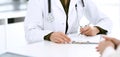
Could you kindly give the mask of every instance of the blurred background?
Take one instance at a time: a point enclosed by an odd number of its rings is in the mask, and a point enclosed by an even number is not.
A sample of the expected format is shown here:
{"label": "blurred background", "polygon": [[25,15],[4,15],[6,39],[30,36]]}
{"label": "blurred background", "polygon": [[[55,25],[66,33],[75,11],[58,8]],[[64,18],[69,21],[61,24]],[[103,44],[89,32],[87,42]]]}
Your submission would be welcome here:
{"label": "blurred background", "polygon": [[[27,1],[29,0],[0,0],[0,50],[5,49],[15,48],[20,47],[24,45],[26,45],[25,37],[24,28],[24,19],[26,14],[27,8]],[[108,35],[118,38],[120,33],[120,0],[93,0],[94,2],[102,12],[108,16],[112,21],[113,22],[113,26],[112,33]],[[87,20],[83,19],[82,20],[82,21],[87,22]]]}
{"label": "blurred background", "polygon": [[0,0],[0,12],[4,12],[13,11],[22,10],[26,10],[26,6],[27,0]]}
{"label": "blurred background", "polygon": [[24,19],[26,14],[27,6],[27,1],[29,0],[0,0],[0,52],[3,52],[1,51],[7,49],[11,48],[15,48],[20,47],[24,45],[26,45],[26,43],[24,33]]}

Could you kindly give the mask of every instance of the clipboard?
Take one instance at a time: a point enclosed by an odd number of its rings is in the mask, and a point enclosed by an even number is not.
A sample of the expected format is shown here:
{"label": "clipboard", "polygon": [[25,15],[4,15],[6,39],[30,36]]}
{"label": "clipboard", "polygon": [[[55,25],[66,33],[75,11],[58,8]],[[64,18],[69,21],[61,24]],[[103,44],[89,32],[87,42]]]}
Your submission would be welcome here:
{"label": "clipboard", "polygon": [[70,44],[99,44],[100,42],[100,41],[104,40],[101,35],[91,36],[87,36],[79,34],[69,34],[68,36],[71,40]]}
{"label": "clipboard", "polygon": [[81,42],[73,41],[69,44],[100,44],[97,42],[92,42],[86,41],[88,42]]}

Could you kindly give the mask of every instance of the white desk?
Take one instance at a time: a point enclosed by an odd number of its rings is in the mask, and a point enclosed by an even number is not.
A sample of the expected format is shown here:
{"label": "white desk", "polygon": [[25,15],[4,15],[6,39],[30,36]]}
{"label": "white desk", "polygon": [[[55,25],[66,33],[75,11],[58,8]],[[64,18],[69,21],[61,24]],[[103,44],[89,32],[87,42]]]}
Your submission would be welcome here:
{"label": "white desk", "polygon": [[20,54],[25,55],[27,55],[35,57],[99,57],[100,55],[97,51],[96,53],[96,48],[97,44],[58,44],[51,42],[45,41],[43,41],[41,42],[33,44],[30,44],[20,48],[7,50],[7,51]]}

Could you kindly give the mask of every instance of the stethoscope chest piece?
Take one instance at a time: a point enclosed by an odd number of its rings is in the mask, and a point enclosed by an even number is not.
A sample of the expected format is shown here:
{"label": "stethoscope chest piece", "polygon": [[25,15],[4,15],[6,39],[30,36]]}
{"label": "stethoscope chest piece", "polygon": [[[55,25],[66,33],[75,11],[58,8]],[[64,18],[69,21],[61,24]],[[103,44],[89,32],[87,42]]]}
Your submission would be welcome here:
{"label": "stethoscope chest piece", "polygon": [[47,21],[49,22],[53,22],[55,20],[53,14],[52,13],[48,13]]}

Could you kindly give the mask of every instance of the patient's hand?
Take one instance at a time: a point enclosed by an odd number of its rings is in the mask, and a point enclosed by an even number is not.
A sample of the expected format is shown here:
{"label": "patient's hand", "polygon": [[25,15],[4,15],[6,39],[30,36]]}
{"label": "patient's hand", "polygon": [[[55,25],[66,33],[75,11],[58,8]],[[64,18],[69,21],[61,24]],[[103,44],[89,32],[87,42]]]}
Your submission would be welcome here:
{"label": "patient's hand", "polygon": [[106,40],[109,40],[113,42],[115,46],[116,49],[120,44],[120,40],[117,39],[112,37],[104,36],[102,37]]}
{"label": "patient's hand", "polygon": [[114,48],[115,47],[113,42],[109,41],[110,40],[107,40],[100,42],[98,46],[99,47],[96,47],[97,50],[101,55],[105,49],[105,48],[109,47],[113,47]]}

